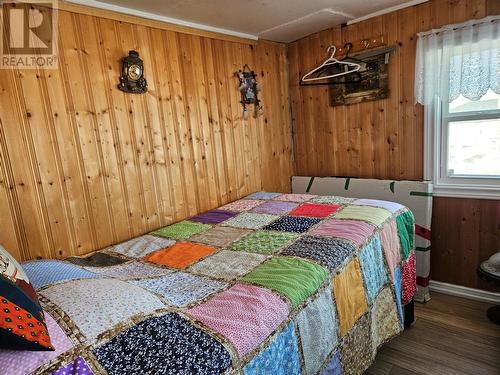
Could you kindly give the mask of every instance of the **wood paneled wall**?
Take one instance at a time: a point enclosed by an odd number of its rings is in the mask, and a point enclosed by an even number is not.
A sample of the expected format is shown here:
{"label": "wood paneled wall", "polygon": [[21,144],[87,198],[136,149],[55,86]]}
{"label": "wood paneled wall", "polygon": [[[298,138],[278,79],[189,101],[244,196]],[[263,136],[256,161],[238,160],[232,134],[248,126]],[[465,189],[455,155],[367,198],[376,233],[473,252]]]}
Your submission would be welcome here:
{"label": "wood paneled wall", "polygon": [[[252,45],[178,33],[94,16],[61,11],[59,15],[59,50],[60,64],[58,70],[0,70],[0,242],[20,260],[42,257],[59,258],[74,254],[82,254],[144,233],[262,189],[270,191],[289,191],[291,171],[291,142],[286,49],[284,45],[262,42]],[[265,113],[257,119],[243,121],[237,80],[233,74],[246,63],[256,71],[263,89],[261,95]],[[132,49],[138,50],[145,63],[145,73],[150,90],[144,95],[124,94],[116,88],[121,67],[120,60]]]}
{"label": "wood paneled wall", "polygon": [[[294,161],[296,175],[319,176],[344,176],[370,178],[422,180],[423,176],[423,107],[414,104],[414,78],[416,42],[416,33],[449,24],[499,13],[499,0],[432,0],[425,3],[345,27],[336,27],[304,38],[289,45],[290,85],[295,156]],[[500,250],[499,201],[440,198],[435,198],[432,237],[432,279],[478,288],[486,288],[485,284],[477,279],[475,268],[479,262]],[[328,90],[325,86],[309,87],[298,87],[300,76],[326,59],[326,48],[331,44],[339,44],[379,35],[387,35],[389,45],[397,45],[397,49],[391,57],[389,72],[390,76],[390,95],[389,99],[338,107],[330,107],[328,101]]]}

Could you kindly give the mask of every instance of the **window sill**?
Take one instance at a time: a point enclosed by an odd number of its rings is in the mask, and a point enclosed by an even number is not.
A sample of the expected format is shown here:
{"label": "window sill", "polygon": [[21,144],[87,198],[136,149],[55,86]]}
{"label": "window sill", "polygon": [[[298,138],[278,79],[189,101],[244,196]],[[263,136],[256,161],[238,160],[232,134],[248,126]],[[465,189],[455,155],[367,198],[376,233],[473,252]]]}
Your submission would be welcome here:
{"label": "window sill", "polygon": [[453,197],[462,198],[483,199],[487,199],[500,200],[500,186],[485,186],[469,185],[447,184],[438,184],[434,184],[433,196],[438,197]]}

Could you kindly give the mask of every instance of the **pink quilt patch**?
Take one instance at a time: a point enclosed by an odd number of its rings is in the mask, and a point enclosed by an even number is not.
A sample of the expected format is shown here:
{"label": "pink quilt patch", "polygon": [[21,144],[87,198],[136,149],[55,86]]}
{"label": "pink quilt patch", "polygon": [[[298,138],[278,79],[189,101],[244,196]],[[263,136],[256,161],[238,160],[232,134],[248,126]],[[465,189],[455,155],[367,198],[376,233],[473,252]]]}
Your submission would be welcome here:
{"label": "pink quilt patch", "polygon": [[366,222],[354,220],[347,220],[331,219],[326,221],[310,232],[311,234],[316,235],[332,236],[349,240],[353,242],[358,246],[362,245],[375,229],[375,226]]}
{"label": "pink quilt patch", "polygon": [[240,357],[242,357],[254,349],[265,340],[268,335],[272,333],[277,326],[286,319],[289,312],[287,304],[271,291],[256,286],[241,284],[237,284],[227,290],[218,294],[206,302],[186,311],[189,315],[226,337],[235,347]]}
{"label": "pink quilt patch", "polygon": [[24,375],[32,372],[42,365],[50,361],[70,349],[73,345],[61,328],[49,314],[45,313],[45,315],[47,326],[55,351],[32,351],[0,350],[0,374],[19,375]]}
{"label": "pink quilt patch", "polygon": [[400,242],[399,240],[397,227],[395,221],[392,221],[385,225],[380,234],[381,242],[382,247],[384,252],[390,275],[392,281],[394,281],[394,271],[396,267],[400,264],[401,260]]}
{"label": "pink quilt patch", "polygon": [[411,253],[410,257],[403,263],[403,304],[407,304],[412,298],[416,291],[416,275],[415,258],[415,254]]}
{"label": "pink quilt patch", "polygon": [[326,217],[330,215],[339,209],[342,205],[313,204],[309,203],[305,203],[291,211],[288,215],[294,216],[298,216],[317,217],[322,218]]}

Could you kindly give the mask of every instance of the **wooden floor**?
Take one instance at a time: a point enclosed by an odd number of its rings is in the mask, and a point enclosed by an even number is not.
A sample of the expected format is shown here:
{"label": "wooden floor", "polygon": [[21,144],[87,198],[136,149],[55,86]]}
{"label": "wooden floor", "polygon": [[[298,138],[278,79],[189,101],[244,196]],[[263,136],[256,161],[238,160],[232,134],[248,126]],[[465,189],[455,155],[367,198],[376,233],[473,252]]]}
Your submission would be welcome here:
{"label": "wooden floor", "polygon": [[413,375],[417,374],[434,375],[460,375],[464,374],[477,375],[487,374],[500,375],[500,326],[491,323],[485,316],[485,311],[492,305],[437,293],[433,293],[431,301],[426,304],[415,303],[416,322],[412,327],[387,344],[381,349],[373,366],[368,369],[365,375]]}

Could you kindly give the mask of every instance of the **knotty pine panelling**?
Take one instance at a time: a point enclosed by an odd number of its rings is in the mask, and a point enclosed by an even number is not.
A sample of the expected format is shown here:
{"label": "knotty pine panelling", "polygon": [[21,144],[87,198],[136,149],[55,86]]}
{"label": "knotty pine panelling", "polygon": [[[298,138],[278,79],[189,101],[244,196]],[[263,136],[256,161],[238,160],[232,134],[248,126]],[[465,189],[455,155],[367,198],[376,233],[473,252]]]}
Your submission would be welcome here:
{"label": "knotty pine panelling", "polygon": [[[416,106],[413,94],[416,44],[416,33],[449,24],[486,16],[486,0],[433,0],[425,3],[344,27],[339,26],[311,35],[289,45],[290,84],[295,155],[294,163],[296,175],[317,176],[344,176],[369,178],[421,180],[423,176],[423,111],[420,105]],[[390,97],[387,99],[345,106],[329,107],[328,86],[302,87],[298,85],[301,76],[327,59],[326,49],[330,44],[340,45],[349,42],[386,34],[388,45],[397,45],[396,52],[391,55],[389,71]]]}
{"label": "knotty pine panelling", "polygon": [[[17,259],[58,258],[85,253],[147,232],[262,189],[289,192],[291,171],[291,141],[286,51],[284,45],[262,42],[252,45],[195,36],[92,16],[61,11],[59,15],[59,40],[60,62],[58,70],[0,70],[0,241]],[[237,80],[233,74],[246,63],[256,71],[263,89],[261,96],[265,112],[263,117],[243,121]],[[116,88],[121,67],[120,59],[132,49],[138,50],[144,62],[149,91],[143,95],[124,94]]]}

